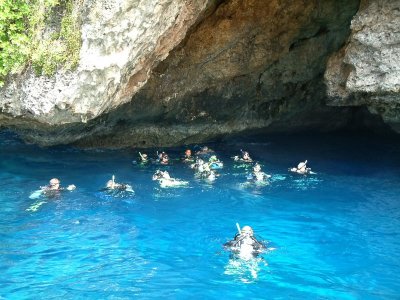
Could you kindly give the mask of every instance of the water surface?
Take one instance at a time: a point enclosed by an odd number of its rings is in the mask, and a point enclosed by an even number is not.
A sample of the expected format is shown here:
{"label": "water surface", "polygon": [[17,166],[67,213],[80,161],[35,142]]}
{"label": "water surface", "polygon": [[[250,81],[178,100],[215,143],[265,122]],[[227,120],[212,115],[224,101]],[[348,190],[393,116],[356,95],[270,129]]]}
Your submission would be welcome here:
{"label": "water surface", "polygon": [[[400,204],[400,143],[396,140],[365,135],[341,135],[278,137],[226,141],[209,145],[226,164],[213,184],[196,179],[189,167],[177,160],[169,167],[133,165],[132,160],[137,157],[137,148],[122,151],[100,150],[81,150],[70,147],[41,148],[24,144],[11,134],[2,132],[0,139],[0,299],[156,299],[162,297],[169,299],[236,299],[245,297],[253,299],[398,299],[400,295]],[[235,222],[253,227],[257,236],[275,250],[266,252],[259,259],[249,262],[231,260],[229,255],[221,246],[236,234]],[[272,177],[269,185],[259,186],[246,183],[247,167],[233,164],[230,157],[237,154],[240,149],[246,149]],[[30,194],[57,176],[64,186],[74,183],[77,187],[75,191],[62,193],[55,198],[29,199]],[[163,189],[150,178],[157,168],[168,170],[172,176],[190,181],[187,188]],[[136,194],[108,195],[100,190],[114,173],[118,181],[132,184]],[[289,174],[287,169],[308,158],[309,166],[318,174],[311,176]],[[178,158],[185,148],[165,149],[172,158]],[[149,155],[154,155],[157,149],[146,150]],[[40,201],[35,211],[28,210]]]}

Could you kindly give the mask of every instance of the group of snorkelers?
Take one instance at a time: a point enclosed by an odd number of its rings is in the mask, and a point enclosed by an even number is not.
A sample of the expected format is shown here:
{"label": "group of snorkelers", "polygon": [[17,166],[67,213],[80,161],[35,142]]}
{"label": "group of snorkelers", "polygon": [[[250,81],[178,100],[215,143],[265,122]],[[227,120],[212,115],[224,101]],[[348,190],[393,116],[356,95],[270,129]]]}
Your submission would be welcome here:
{"label": "group of snorkelers", "polygon": [[[51,197],[52,196],[56,196],[59,192],[66,191],[72,191],[76,189],[76,186],[73,184],[69,185],[66,187],[62,187],[61,185],[61,181],[57,178],[51,178],[48,185],[40,187],[39,194],[43,194],[43,195]],[[131,186],[128,184],[117,183],[115,180],[115,176],[113,175],[112,174],[112,178],[106,182],[104,190],[116,190],[123,191],[121,190],[128,191],[133,191]]]}
{"label": "group of snorkelers", "polygon": [[[190,168],[194,169],[196,177],[210,181],[214,181],[218,175],[217,170],[223,168],[223,162],[218,159],[215,152],[206,146],[204,146],[193,155],[191,149],[186,149],[184,155],[181,159],[182,162],[189,163]],[[246,164],[253,164],[252,171],[247,177],[248,180],[255,182],[268,182],[268,179],[272,177],[261,170],[261,165],[253,160],[250,156],[249,152],[240,150],[241,154],[232,157],[235,163]],[[153,180],[159,180],[162,186],[173,186],[186,185],[188,181],[183,181],[172,178],[167,171],[157,170],[153,176]],[[147,154],[143,154],[139,151],[139,159],[141,164],[154,163],[160,165],[166,165],[170,164],[169,156],[164,152],[157,152],[157,158],[153,159],[149,159]],[[297,167],[289,168],[289,171],[302,175],[313,174],[310,168],[307,167],[307,159],[303,162],[300,162]]]}
{"label": "group of snorkelers", "polygon": [[210,181],[214,181],[218,175],[216,170],[223,168],[223,162],[218,159],[215,152],[204,145],[200,150],[196,152],[196,156],[194,162],[195,163],[190,164],[190,168],[194,170],[196,177]]}
{"label": "group of snorkelers", "polygon": [[[257,240],[254,234],[253,229],[249,226],[244,226],[242,229],[237,223],[238,232],[232,240],[224,244],[224,247],[226,250],[231,252],[233,258],[236,258],[245,260],[249,260],[257,257],[260,253],[264,252],[267,248],[265,244]],[[76,186],[72,184],[62,188],[60,180],[56,178],[52,178],[49,182],[49,184],[41,188],[41,192],[46,195],[50,196],[62,191],[67,190],[71,191],[76,189]],[[124,184],[116,183],[114,174],[111,179],[106,183],[106,189],[111,190],[132,190],[131,186]],[[157,171],[155,175],[160,176],[163,178],[166,177],[170,179],[168,172],[163,174],[159,174],[167,171]]]}
{"label": "group of snorkelers", "polygon": [[[254,235],[253,229],[249,226],[244,226],[242,229],[237,223],[238,232],[233,239],[224,244],[224,248],[230,252],[234,258],[248,260],[256,257],[267,249],[266,245],[258,240]],[[193,155],[191,150],[187,149],[181,159],[182,162],[189,164],[190,168],[194,169],[197,176],[203,179],[214,180],[218,175],[216,170],[223,168],[223,164],[217,157],[214,151],[205,146],[203,147]],[[247,180],[258,181],[267,181],[272,176],[263,172],[259,163],[255,162],[247,151],[241,151],[241,154],[233,157],[234,162],[248,164],[252,166],[252,171]],[[157,170],[151,179],[158,181],[161,187],[166,187],[187,185],[188,182],[173,178],[170,175],[167,170]],[[76,186],[72,184],[62,188],[60,180],[56,178],[52,178],[47,186],[41,187],[40,193],[48,197],[51,197],[62,191],[72,191],[76,189]],[[114,174],[111,179],[106,182],[104,190],[111,191],[123,191],[134,192],[130,184],[116,183]],[[168,165],[170,162],[169,156],[164,152],[158,153],[157,158],[151,161],[147,155],[139,152],[140,160],[144,163],[152,162],[162,165]],[[307,167],[307,159],[303,162],[300,162],[297,167],[290,168],[288,171],[302,175],[313,174],[312,169]]]}
{"label": "group of snorkelers", "polygon": [[[204,146],[193,155],[191,149],[186,149],[181,161],[185,163],[189,163],[190,168],[194,169],[196,177],[210,181],[214,181],[218,175],[217,170],[223,168],[223,162],[218,159],[215,152],[206,146]],[[241,154],[233,157],[234,162],[249,164],[253,164],[252,171],[247,177],[248,180],[256,182],[265,182],[272,176],[262,171],[259,163],[255,162],[247,151],[241,150]],[[161,187],[166,187],[187,185],[188,182],[171,177],[168,171],[157,170],[152,177],[153,180],[159,181]],[[46,195],[51,196],[61,191],[66,190],[72,191],[77,187],[73,184],[66,187],[61,187],[59,178],[52,178],[48,185],[40,188],[40,193]],[[168,154],[163,151],[157,153],[157,159],[149,159],[147,155],[139,152],[139,158],[142,163],[152,162],[161,165],[166,165],[170,164],[170,160]],[[106,182],[105,190],[113,190],[134,192],[131,185],[122,183],[116,183],[114,174],[111,179]],[[297,167],[287,169],[291,172],[303,175],[311,174],[315,174],[307,165],[307,159],[304,162],[300,162]]]}

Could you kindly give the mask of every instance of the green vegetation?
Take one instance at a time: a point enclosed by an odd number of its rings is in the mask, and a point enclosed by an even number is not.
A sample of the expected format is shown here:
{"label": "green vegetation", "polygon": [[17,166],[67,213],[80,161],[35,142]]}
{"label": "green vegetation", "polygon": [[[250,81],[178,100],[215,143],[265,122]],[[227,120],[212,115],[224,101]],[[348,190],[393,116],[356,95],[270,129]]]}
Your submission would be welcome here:
{"label": "green vegetation", "polygon": [[38,75],[52,75],[59,67],[63,67],[67,69],[72,69],[77,66],[79,59],[79,53],[81,45],[80,28],[74,9],[80,4],[81,0],[0,0],[0,86],[4,84],[3,79],[10,73],[15,73],[19,71],[28,64],[31,64]]}
{"label": "green vegetation", "polygon": [[1,0],[0,3],[0,87],[3,84],[2,79],[10,72],[15,71],[25,63],[30,52],[29,45],[29,39],[25,30],[30,10],[28,4],[22,0]]}

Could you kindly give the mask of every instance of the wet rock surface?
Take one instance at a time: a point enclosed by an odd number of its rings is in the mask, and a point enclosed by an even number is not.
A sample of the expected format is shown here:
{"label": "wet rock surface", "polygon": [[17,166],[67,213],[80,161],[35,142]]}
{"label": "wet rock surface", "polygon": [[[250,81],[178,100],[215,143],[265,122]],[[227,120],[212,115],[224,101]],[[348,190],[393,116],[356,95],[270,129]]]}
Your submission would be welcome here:
{"label": "wet rock surface", "polygon": [[[49,79],[37,79],[56,83],[41,84],[47,92],[37,94],[34,102],[31,94],[25,92],[29,81],[17,78],[0,91],[0,104],[3,112],[0,116],[0,124],[17,129],[26,140],[45,145],[71,143],[86,147],[111,146],[167,146],[203,142],[230,134],[251,130],[262,130],[266,132],[291,132],[309,129],[326,131],[346,127],[354,118],[354,104],[329,100],[330,107],[326,105],[326,84],[332,94],[331,82],[343,82],[342,71],[327,75],[332,68],[341,69],[343,62],[339,54],[346,52],[342,47],[350,35],[350,23],[359,8],[359,1],[264,1],[258,0],[198,1],[137,1],[136,6],[130,1],[121,0],[119,4],[103,1],[86,1],[82,20],[83,44],[80,65],[76,73],[58,75]],[[345,89],[335,99],[345,99],[350,91]],[[363,88],[354,77],[354,89]],[[65,88],[56,88],[56,84],[65,82]],[[41,102],[41,97],[49,94],[54,95]],[[70,95],[57,98],[57,93]],[[359,113],[361,119],[367,114]]]}
{"label": "wet rock surface", "polygon": [[352,33],[346,45],[339,51],[330,57],[325,75],[329,97],[328,104],[336,106],[366,106],[369,111],[382,117],[385,122],[398,132],[400,132],[400,15],[400,1],[364,1],[360,4],[360,9],[352,21],[351,26]]}

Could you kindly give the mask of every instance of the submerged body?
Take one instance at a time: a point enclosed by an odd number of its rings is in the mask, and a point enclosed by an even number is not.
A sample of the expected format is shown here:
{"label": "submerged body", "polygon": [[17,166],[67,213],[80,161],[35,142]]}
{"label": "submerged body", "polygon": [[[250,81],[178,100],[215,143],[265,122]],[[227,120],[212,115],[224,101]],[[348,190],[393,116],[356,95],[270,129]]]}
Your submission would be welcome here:
{"label": "submerged body", "polygon": [[[65,188],[61,187],[61,183],[59,179],[57,178],[53,178],[49,181],[49,185],[41,187],[40,189],[33,192],[29,197],[31,199],[38,200],[36,199],[41,199],[32,204],[29,208],[26,209],[26,211],[30,211],[32,212],[37,211],[40,207],[42,204],[46,203],[45,198],[50,199],[59,197],[62,191],[72,191],[76,189],[76,186],[73,184],[69,185]],[[46,196],[44,197],[41,196]]]}
{"label": "submerged body", "polygon": [[244,226],[240,231],[234,238],[234,239],[224,244],[225,249],[230,250],[234,257],[245,260],[249,260],[255,258],[266,249],[265,245],[257,240],[254,236],[253,229],[249,226]]}
{"label": "submerged body", "polygon": [[166,188],[164,187],[178,187],[188,185],[189,183],[188,181],[184,181],[170,177],[169,173],[167,171],[163,171],[157,170],[151,179],[159,181],[160,187]]}
{"label": "submerged body", "polygon": [[307,160],[303,161],[305,162],[300,162],[297,167],[290,168],[289,171],[303,175],[310,174],[316,174],[310,170],[312,169],[310,168],[308,168],[307,165]]}
{"label": "submerged body", "polygon": [[208,164],[211,170],[222,169],[223,167],[223,162],[218,159],[216,155],[212,155],[209,159],[209,160]]}
{"label": "submerged body", "polygon": [[182,157],[182,161],[186,163],[194,162],[195,160],[195,159],[192,155],[192,153],[190,149],[187,149],[185,152],[184,156]]}
{"label": "submerged body", "polygon": [[235,162],[252,163],[253,161],[248,152],[246,151],[241,150],[241,154],[240,156],[238,155],[234,156],[233,158]]}
{"label": "submerged body", "polygon": [[40,187],[40,190],[38,190],[32,193],[29,198],[34,199],[38,198],[42,195],[49,197],[54,197],[58,195],[61,191],[65,191],[66,190],[71,191],[76,189],[76,186],[73,184],[69,185],[65,188],[61,187],[61,183],[59,179],[55,178],[53,178],[49,181],[49,185]]}
{"label": "submerged body", "polygon": [[111,191],[119,191],[134,192],[134,191],[131,185],[127,184],[122,184],[115,182],[115,176],[113,175],[111,180],[107,181],[106,186],[106,190]]}
{"label": "submerged body", "polygon": [[253,172],[248,176],[248,179],[253,181],[257,183],[267,183],[269,178],[271,178],[271,175],[267,174],[266,173],[261,171],[261,166],[257,163],[256,163],[253,168]]}
{"label": "submerged body", "polygon": [[216,175],[215,171],[211,169],[210,164],[203,161],[202,159],[198,158],[195,163],[190,166],[191,168],[195,170],[195,174],[199,177],[203,179],[206,179],[210,181],[214,181],[216,179]]}

